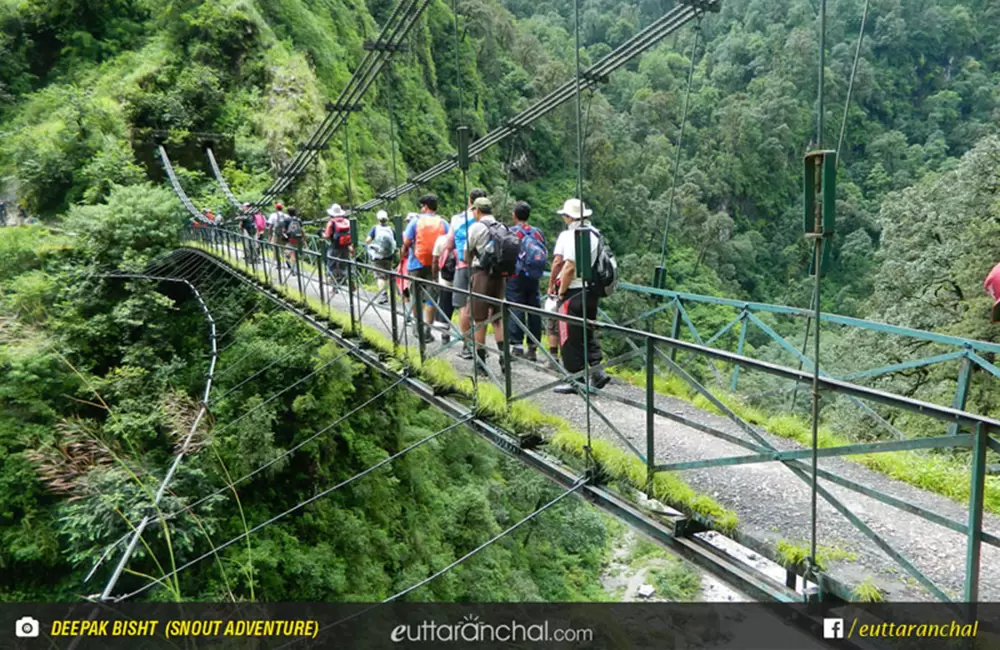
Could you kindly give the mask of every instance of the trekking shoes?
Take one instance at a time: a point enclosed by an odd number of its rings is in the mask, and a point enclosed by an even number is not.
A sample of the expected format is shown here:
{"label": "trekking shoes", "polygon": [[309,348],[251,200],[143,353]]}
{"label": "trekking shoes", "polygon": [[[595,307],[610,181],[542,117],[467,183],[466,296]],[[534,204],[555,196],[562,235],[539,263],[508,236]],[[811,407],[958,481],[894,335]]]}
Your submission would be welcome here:
{"label": "trekking shoes", "polygon": [[604,388],[611,381],[611,377],[603,371],[596,371],[591,378],[591,387],[597,389]]}
{"label": "trekking shoes", "polygon": [[459,357],[464,360],[472,360],[474,357],[473,353],[470,347],[467,344],[462,347],[462,349],[459,354]]}
{"label": "trekking shoes", "polygon": [[525,352],[523,346],[519,345],[514,345],[510,347],[510,352],[512,356],[520,358],[525,358]]}
{"label": "trekking shoes", "polygon": [[[601,389],[608,385],[612,379],[610,376],[602,371],[597,371],[591,375],[590,387],[591,391]],[[567,383],[556,387],[553,392],[559,394],[572,394],[578,391],[582,393],[586,390],[584,386],[577,387],[572,384]]]}
{"label": "trekking shoes", "polygon": [[525,358],[529,361],[533,362],[537,362],[538,360],[536,347],[532,346],[529,346],[526,353]]}

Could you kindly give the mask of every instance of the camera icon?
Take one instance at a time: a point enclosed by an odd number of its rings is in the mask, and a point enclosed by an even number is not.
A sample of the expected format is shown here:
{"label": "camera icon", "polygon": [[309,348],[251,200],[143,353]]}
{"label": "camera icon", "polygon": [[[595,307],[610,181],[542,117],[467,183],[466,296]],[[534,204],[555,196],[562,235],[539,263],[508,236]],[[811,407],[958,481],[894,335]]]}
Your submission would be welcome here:
{"label": "camera icon", "polygon": [[17,638],[35,638],[39,636],[39,630],[40,626],[38,620],[32,617],[22,617],[16,621],[15,628],[15,634]]}

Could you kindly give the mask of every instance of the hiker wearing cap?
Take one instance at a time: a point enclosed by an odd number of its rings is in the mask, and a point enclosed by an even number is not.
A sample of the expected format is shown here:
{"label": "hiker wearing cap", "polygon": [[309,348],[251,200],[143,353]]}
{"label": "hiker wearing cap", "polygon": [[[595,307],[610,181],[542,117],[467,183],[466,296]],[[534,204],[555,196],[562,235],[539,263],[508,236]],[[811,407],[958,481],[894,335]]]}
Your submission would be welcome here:
{"label": "hiker wearing cap", "polygon": [[[420,213],[418,218],[411,221],[404,231],[402,254],[407,260],[406,268],[408,276],[415,279],[432,281],[433,250],[438,237],[449,232],[449,224],[436,213],[438,202],[436,195],[428,194],[419,198]],[[435,316],[435,310],[431,301],[436,299],[435,285],[428,283],[421,283],[421,290],[426,292],[428,300],[424,308],[423,318],[428,327],[424,329],[424,342],[435,341],[431,329]],[[420,318],[420,307],[414,300],[413,309],[413,319]]]}
{"label": "hiker wearing cap", "polygon": [[[591,226],[588,218],[593,212],[578,199],[573,198],[567,200],[557,214],[562,216],[567,227],[559,236],[554,251],[554,259],[560,261],[558,280],[559,314],[596,320],[598,312],[598,298],[595,292],[591,292],[577,272],[574,240],[577,229],[586,228],[590,230],[589,240],[592,260],[597,259],[600,242],[600,232]],[[560,353],[565,369],[572,374],[582,371],[586,367],[599,365],[602,360],[602,350],[597,340],[595,327],[587,323],[587,344],[585,350],[583,326],[560,321],[559,326]],[[611,379],[602,369],[592,371],[591,385],[598,389],[604,387]],[[555,388],[556,393],[571,393],[576,391],[572,385],[566,384]],[[584,296],[586,292],[586,316],[583,310]]]}
{"label": "hiker wearing cap", "polygon": [[[466,210],[455,215],[451,219],[451,233],[442,254],[443,261],[440,265],[445,268],[453,255],[455,267],[452,298],[453,308],[459,311],[459,328],[464,338],[471,328],[471,319],[467,303],[470,273],[470,268],[466,261],[468,228],[476,221],[471,210],[476,199],[487,197],[486,191],[479,188],[474,188],[469,193]],[[473,359],[471,347],[464,346],[459,355],[464,359]]]}
{"label": "hiker wearing cap", "polygon": [[242,206],[238,215],[238,225],[240,233],[243,237],[244,258],[251,264],[255,264],[257,260],[257,255],[258,251],[255,242],[257,234],[257,227],[254,215],[249,203],[244,203]]}
{"label": "hiker wearing cap", "polygon": [[289,270],[297,272],[295,266],[297,251],[304,236],[304,230],[296,208],[290,207],[281,223],[280,230],[280,235],[283,244],[286,248],[286,255]]}
{"label": "hiker wearing cap", "polygon": [[[524,201],[517,201],[512,212],[513,225],[510,229],[520,238],[520,251],[515,275],[506,281],[506,301],[539,308],[540,281],[547,266],[547,249],[544,237],[540,230],[529,225],[531,205]],[[511,351],[514,356],[524,357],[531,361],[537,361],[536,341],[541,340],[541,319],[538,314],[513,311],[506,336],[511,344]],[[527,337],[527,353],[523,344]],[[526,337],[525,324],[530,335]]]}
{"label": "hiker wearing cap", "polygon": [[366,239],[366,245],[373,265],[384,272],[375,274],[379,291],[381,295],[378,302],[382,304],[388,302],[388,296],[384,293],[387,280],[387,274],[392,268],[397,248],[394,229],[388,225],[389,219],[388,213],[384,210],[379,210],[377,214],[377,223],[370,230]]}
{"label": "hiker wearing cap", "polygon": [[330,293],[334,295],[337,291],[336,285],[343,280],[346,270],[345,262],[353,256],[353,245],[350,222],[347,217],[347,213],[338,203],[334,203],[326,210],[328,221],[322,235],[327,242],[327,266],[331,280]]}
{"label": "hiker wearing cap", "polygon": [[285,242],[281,241],[280,232],[283,222],[286,216],[283,210],[284,208],[283,203],[275,203],[275,212],[270,214],[267,220],[267,225],[270,235],[270,243],[276,245],[281,245]]}
{"label": "hiker wearing cap", "polygon": [[[504,225],[498,222],[492,214],[492,204],[488,198],[480,197],[475,200],[471,210],[476,222],[469,227],[466,261],[470,268],[470,285],[473,293],[503,300],[505,293],[505,277],[513,273],[520,245],[516,236]],[[468,308],[474,324],[473,330],[480,364],[486,363],[485,339],[488,322],[500,311],[500,306],[472,295]],[[493,324],[497,349],[503,350],[504,334],[503,321],[498,321]],[[502,373],[508,371],[501,355],[500,364]]]}

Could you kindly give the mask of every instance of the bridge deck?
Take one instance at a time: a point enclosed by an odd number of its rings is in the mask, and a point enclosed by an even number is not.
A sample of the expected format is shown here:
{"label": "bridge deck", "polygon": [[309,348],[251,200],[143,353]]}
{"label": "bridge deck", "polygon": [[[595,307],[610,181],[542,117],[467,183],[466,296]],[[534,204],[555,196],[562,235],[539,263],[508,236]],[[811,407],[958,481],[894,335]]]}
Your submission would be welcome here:
{"label": "bridge deck", "polygon": [[[808,544],[811,501],[809,486],[778,461],[679,472],[696,491],[709,496],[738,513],[740,537],[764,553],[781,539],[800,544]],[[957,601],[961,598],[966,562],[966,536],[930,523],[919,517],[820,479],[822,485]],[[848,552],[854,559],[829,562],[826,572],[845,584],[854,585],[870,578],[890,601],[934,600],[933,596],[821,497],[818,514],[818,544]],[[820,458],[819,467],[960,522],[968,521],[967,507],[935,493],[927,492],[841,458]],[[718,458],[748,454],[745,449],[658,415],[655,419],[656,463]],[[639,449],[645,449],[646,412],[612,400],[593,396],[591,402]],[[586,405],[579,395],[559,395],[548,391],[527,399],[546,412],[564,417],[582,431],[586,428]],[[750,439],[733,422],[672,397],[657,395],[657,407],[709,425],[745,440]],[[1000,548],[982,545],[980,601],[1000,601]],[[512,374],[515,394],[552,382],[558,375],[541,365],[515,359]],[[367,310],[362,322],[390,336],[388,307]],[[604,391],[644,403],[644,390],[615,380]],[[436,355],[448,361],[460,374],[472,374],[472,362],[459,358],[457,345]],[[598,417],[591,415],[592,434],[621,445],[616,435]],[[759,429],[777,449],[801,449],[801,445]],[[1000,534],[1000,517],[985,513],[983,530]],[[346,290],[331,298],[331,306],[348,314],[348,298]],[[490,371],[499,377],[496,356],[490,357]],[[427,345],[427,354],[434,354],[442,345],[436,342]],[[407,343],[415,349],[417,339],[410,330]],[[313,297],[319,298],[317,287],[306,288]],[[287,285],[298,290],[294,277]],[[487,338],[488,346],[495,349],[491,338]]]}

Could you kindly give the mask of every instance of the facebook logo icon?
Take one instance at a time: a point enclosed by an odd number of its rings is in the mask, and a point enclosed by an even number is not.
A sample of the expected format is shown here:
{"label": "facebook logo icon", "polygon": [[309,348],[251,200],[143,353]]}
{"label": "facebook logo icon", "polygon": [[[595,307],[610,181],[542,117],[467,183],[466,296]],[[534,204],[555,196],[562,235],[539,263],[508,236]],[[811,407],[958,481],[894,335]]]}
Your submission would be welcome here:
{"label": "facebook logo icon", "polygon": [[823,635],[825,639],[840,639],[844,638],[844,620],[840,618],[825,618],[823,624]]}

